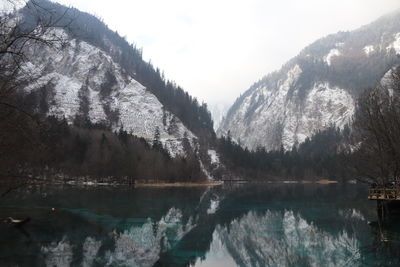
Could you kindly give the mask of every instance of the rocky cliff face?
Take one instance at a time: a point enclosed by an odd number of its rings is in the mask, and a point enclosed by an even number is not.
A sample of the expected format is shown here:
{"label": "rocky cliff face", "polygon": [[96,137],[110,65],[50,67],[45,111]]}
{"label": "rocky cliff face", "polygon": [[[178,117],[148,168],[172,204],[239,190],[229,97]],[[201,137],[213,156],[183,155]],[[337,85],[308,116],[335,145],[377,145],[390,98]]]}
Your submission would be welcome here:
{"label": "rocky cliff face", "polygon": [[[176,94],[185,94],[184,90],[179,91],[164,81],[158,69],[154,69],[152,65],[142,60],[140,50],[127,43],[122,37],[108,29],[102,22],[91,15],[44,0],[40,0],[40,9],[28,2],[21,6],[17,5],[4,6],[7,2],[1,1],[2,15],[7,16],[10,24],[17,25],[23,31],[28,31],[39,27],[36,22],[38,18],[51,21],[53,16],[58,20],[45,31],[44,40],[52,40],[50,45],[30,40],[24,47],[25,60],[21,69],[20,80],[29,81],[21,91],[25,93],[32,106],[39,113],[64,118],[70,123],[79,122],[105,125],[115,131],[121,128],[134,135],[145,138],[150,142],[157,136],[172,156],[184,155],[183,138],[187,139],[192,143],[197,137],[182,121],[178,115],[179,107],[171,111],[174,100],[168,102],[169,108],[162,104],[175,96],[170,91]],[[151,88],[147,88],[138,81],[142,80],[149,84],[155,84]],[[187,113],[191,112],[195,113],[199,107],[194,105],[193,110],[189,109]],[[184,110],[191,100],[186,103],[179,102]],[[162,94],[163,100],[158,98]],[[166,90],[167,85],[170,92]]]}
{"label": "rocky cliff face", "polygon": [[396,12],[383,17],[373,23],[352,32],[340,32],[321,39],[301,51],[299,55],[288,62],[278,71],[264,77],[238,98],[227,114],[217,133],[224,135],[230,132],[232,138],[251,149],[263,146],[270,150],[284,148],[289,149],[305,140],[316,132],[332,124],[341,127],[351,122],[355,107],[357,96],[365,89],[376,85],[390,68],[399,63],[400,45],[400,13]]}
{"label": "rocky cliff face", "polygon": [[152,140],[157,128],[164,144],[173,155],[183,153],[181,141],[186,131],[190,139],[195,137],[182,123],[179,119],[163,107],[156,97],[137,81],[124,73],[121,67],[104,51],[92,45],[78,39],[70,37],[63,29],[56,29],[48,33],[65,41],[52,47],[44,45],[29,46],[29,61],[24,66],[26,73],[33,73],[35,77],[40,77],[24,89],[28,92],[39,92],[40,100],[45,103],[44,107],[39,105],[38,111],[61,118],[65,117],[70,124],[78,117],[89,120],[93,123],[102,123],[110,126],[114,131],[122,128],[135,135]]}

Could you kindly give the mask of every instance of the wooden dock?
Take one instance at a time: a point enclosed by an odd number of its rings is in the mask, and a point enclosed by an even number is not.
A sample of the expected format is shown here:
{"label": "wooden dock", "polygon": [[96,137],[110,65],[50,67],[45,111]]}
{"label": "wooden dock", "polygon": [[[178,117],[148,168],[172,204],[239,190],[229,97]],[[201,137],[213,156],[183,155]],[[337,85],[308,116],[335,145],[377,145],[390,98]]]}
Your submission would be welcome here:
{"label": "wooden dock", "polygon": [[374,188],[370,188],[369,191],[368,199],[371,200],[400,200],[400,186],[395,186],[397,187],[384,187]]}

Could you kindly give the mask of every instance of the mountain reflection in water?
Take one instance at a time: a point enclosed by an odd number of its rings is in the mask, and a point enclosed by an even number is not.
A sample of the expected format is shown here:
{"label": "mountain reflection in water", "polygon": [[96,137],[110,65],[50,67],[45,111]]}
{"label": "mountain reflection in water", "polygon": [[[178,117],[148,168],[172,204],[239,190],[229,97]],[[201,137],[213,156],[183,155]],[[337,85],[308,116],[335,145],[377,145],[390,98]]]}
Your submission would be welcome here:
{"label": "mountain reflection in water", "polygon": [[[19,191],[0,202],[2,217],[8,216],[19,217],[30,216],[33,220],[22,229],[3,225],[0,234],[0,266],[204,266],[337,266],[398,265],[400,257],[398,242],[381,242],[385,229],[369,221],[376,221],[375,203],[366,200],[367,188],[359,185],[286,185],[228,185],[212,188],[148,188],[132,189],[128,188],[62,187],[37,186]],[[390,233],[399,232],[396,227],[390,227]]]}

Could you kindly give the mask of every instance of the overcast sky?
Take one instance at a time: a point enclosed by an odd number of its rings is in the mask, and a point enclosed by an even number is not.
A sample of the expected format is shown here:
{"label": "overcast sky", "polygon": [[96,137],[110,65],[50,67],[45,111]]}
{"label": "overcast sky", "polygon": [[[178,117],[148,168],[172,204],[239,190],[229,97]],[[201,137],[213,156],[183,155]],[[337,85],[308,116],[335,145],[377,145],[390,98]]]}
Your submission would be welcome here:
{"label": "overcast sky", "polygon": [[212,105],[216,103],[231,103],[253,83],[270,72],[279,69],[285,62],[299,53],[302,48],[323,36],[343,30],[351,30],[371,22],[384,14],[400,8],[400,0],[196,0],[56,0],[61,3],[70,5],[101,17],[110,28],[117,31],[129,41],[143,48],[143,56],[165,72],[167,78],[174,80],[192,95]]}

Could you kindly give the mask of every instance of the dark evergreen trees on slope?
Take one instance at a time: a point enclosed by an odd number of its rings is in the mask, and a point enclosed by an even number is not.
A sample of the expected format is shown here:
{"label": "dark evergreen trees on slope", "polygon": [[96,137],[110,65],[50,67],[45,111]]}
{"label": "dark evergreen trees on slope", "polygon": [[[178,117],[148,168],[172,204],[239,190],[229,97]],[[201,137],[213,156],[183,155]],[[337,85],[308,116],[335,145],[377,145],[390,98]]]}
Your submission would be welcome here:
{"label": "dark evergreen trees on slope", "polygon": [[[150,63],[143,60],[141,49],[129,43],[116,32],[111,31],[101,20],[92,15],[85,13],[73,8],[69,8],[46,0],[35,0],[35,2],[39,2],[41,7],[46,10],[51,10],[51,13],[43,13],[42,16],[47,17],[51,16],[58,17],[62,15],[61,19],[56,22],[60,25],[68,25],[66,29],[71,37],[85,41],[109,53],[115,61],[121,65],[127,77],[132,77],[143,85],[158,98],[158,99],[167,109],[178,117],[185,125],[189,129],[199,137],[206,140],[215,137],[211,115],[207,108],[207,104],[200,104],[197,99],[191,96],[180,87],[173,82],[165,79],[161,71]],[[24,15],[22,23],[27,29],[36,23],[30,11],[26,8],[21,11]]]}
{"label": "dark evergreen trees on slope", "polygon": [[264,148],[260,147],[253,151],[243,148],[231,139],[229,134],[225,137],[218,139],[218,150],[222,155],[222,159],[225,165],[236,173],[248,179],[285,180],[307,180],[328,179],[343,180],[352,178],[352,173],[348,171],[349,167],[347,163],[350,153],[348,144],[350,139],[350,128],[346,127],[342,130],[332,126],[325,130],[317,132],[315,135],[308,139],[298,147],[286,152],[282,149],[278,151],[266,151]]}
{"label": "dark evergreen trees on slope", "polygon": [[[60,120],[52,116],[45,118],[40,118],[40,127],[27,125],[23,132],[9,126],[9,130],[15,132],[6,140],[9,146],[2,146],[3,150],[0,153],[3,159],[0,163],[0,177],[6,176],[17,181],[28,182],[32,179],[47,179],[51,182],[54,178],[62,174],[68,179],[73,180],[84,177],[90,181],[102,181],[122,183],[131,183],[137,180],[144,181],[148,180],[170,182],[194,182],[201,181],[206,179],[199,165],[199,161],[193,152],[186,157],[171,158],[161,144],[152,147],[145,139],[133,136],[121,129],[117,132],[112,132],[105,127],[101,128],[95,125],[91,127],[69,125],[66,120]],[[20,114],[16,114],[27,123],[33,122]],[[3,157],[3,153],[7,153],[9,157]]]}

